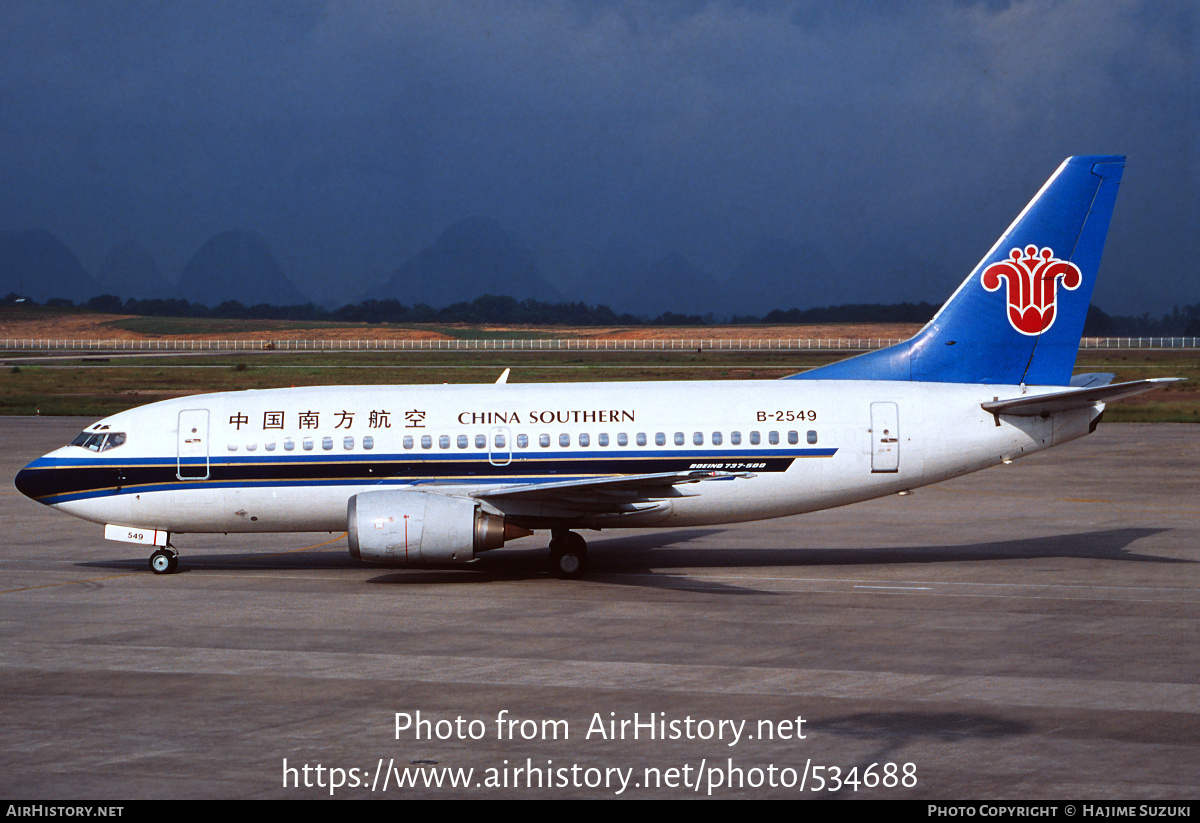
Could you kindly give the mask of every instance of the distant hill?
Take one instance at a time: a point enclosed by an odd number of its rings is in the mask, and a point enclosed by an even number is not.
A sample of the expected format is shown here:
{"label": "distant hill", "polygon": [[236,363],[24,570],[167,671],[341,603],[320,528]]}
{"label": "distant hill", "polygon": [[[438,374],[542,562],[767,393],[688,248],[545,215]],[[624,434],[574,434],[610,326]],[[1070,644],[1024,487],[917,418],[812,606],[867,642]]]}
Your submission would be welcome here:
{"label": "distant hill", "polygon": [[671,252],[650,264],[642,289],[645,305],[662,305],[651,313],[643,309],[643,313],[657,314],[666,311],[689,315],[725,314],[724,298],[716,281],[706,272],[695,266],[680,253]]}
{"label": "distant hill", "polygon": [[406,305],[425,304],[437,308],[471,299],[484,294],[536,299],[549,302],[560,299],[560,295],[542,276],[530,251],[518,245],[496,221],[486,217],[469,217],[451,226],[430,246],[406,261],[377,294],[370,295],[376,299],[395,299]]}
{"label": "distant hill", "polygon": [[601,251],[599,257],[587,272],[585,280],[577,286],[578,297],[588,303],[606,305],[619,312],[627,312],[640,316],[658,313],[662,308],[646,306],[649,260],[638,251],[618,241],[611,241]]}
{"label": "distant hill", "polygon": [[99,293],[98,284],[84,269],[76,255],[54,235],[42,228],[22,231],[0,231],[0,296],[12,293],[42,301],[52,298],[62,298],[80,302]]}
{"label": "distant hill", "polygon": [[724,305],[738,315],[761,315],[776,309],[807,308],[832,305],[837,301],[839,272],[834,272],[827,257],[817,249],[806,244],[800,245],[775,238],[764,237],[760,239],[738,265],[729,281],[725,285],[726,297]]}
{"label": "distant hill", "polygon": [[602,251],[599,259],[589,272],[586,282],[580,286],[582,299],[589,303],[609,306],[615,311],[650,317],[666,312],[689,315],[725,314],[727,296],[723,294],[720,285],[706,272],[698,268],[682,255],[674,252],[652,259],[630,248],[613,243]]}
{"label": "distant hill", "polygon": [[255,233],[243,231],[228,231],[216,235],[207,241],[185,266],[176,291],[185,299],[212,307],[229,300],[236,300],[246,306],[265,304],[280,306],[304,304],[308,301],[282,271],[263,239]]}
{"label": "distant hill", "polygon": [[134,241],[130,240],[117,245],[106,256],[99,269],[99,285],[104,293],[120,296],[124,298],[149,299],[170,297],[174,295],[173,285],[166,282],[152,255]]}

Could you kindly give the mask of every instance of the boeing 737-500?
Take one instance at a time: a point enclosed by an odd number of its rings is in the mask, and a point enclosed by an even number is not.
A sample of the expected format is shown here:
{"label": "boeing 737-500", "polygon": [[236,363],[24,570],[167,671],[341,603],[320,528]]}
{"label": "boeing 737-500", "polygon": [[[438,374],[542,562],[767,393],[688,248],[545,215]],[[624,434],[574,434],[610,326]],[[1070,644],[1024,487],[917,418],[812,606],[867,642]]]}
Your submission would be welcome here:
{"label": "boeing 737-500", "polygon": [[533,530],[550,530],[551,571],[563,577],[581,576],[587,569],[587,545],[575,530],[722,524],[799,514],[872,499],[963,475],[1076,439],[1094,431],[1107,401],[1155,388],[1161,379],[1111,384],[1112,375],[1071,375],[1125,159],[1114,155],[1067,158],[926,326],[905,342],[775,381],[380,386],[266,389],[209,394],[163,401],[111,415],[84,430],[73,442],[30,463],[15,478],[20,492],[55,509],[105,526],[105,537],[154,546],[148,565],[156,574],[176,571],[178,559],[172,536],[192,533],[347,531],[350,554],[363,561],[409,566],[463,564]]}

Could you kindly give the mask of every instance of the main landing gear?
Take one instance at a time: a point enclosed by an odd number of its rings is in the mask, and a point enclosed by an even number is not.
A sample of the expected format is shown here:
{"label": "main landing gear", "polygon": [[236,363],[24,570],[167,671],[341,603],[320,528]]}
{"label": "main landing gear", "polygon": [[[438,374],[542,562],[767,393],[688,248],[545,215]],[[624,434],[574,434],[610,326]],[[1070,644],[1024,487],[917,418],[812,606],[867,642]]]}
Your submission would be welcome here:
{"label": "main landing gear", "polygon": [[580,536],[564,529],[553,529],[550,544],[551,572],[559,578],[568,579],[580,578],[586,575],[588,567],[586,541]]}
{"label": "main landing gear", "polygon": [[178,553],[170,546],[158,549],[149,557],[149,565],[151,570],[156,574],[172,574],[176,572],[178,564]]}

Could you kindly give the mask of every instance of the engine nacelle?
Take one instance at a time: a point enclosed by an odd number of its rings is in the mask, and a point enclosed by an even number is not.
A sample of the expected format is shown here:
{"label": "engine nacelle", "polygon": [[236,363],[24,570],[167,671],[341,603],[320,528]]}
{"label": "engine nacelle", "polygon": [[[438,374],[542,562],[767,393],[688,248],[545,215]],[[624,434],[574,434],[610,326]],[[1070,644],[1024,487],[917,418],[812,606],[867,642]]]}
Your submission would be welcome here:
{"label": "engine nacelle", "polygon": [[433,564],[464,563],[473,559],[477,553],[502,546],[506,538],[531,533],[511,526],[506,536],[504,517],[483,511],[479,502],[473,499],[428,492],[390,490],[363,493],[353,496],[348,502],[348,542],[352,557],[366,561],[414,566]]}

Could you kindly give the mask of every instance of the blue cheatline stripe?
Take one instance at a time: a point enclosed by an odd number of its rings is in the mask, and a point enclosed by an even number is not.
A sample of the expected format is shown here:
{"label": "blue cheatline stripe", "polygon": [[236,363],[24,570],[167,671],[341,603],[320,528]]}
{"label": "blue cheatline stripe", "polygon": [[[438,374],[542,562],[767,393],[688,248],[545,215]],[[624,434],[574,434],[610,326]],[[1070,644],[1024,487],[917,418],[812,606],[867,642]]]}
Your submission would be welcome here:
{"label": "blue cheatline stripe", "polygon": [[[550,482],[589,477],[618,477],[622,475],[698,469],[763,471],[770,473],[785,472],[795,459],[833,457],[837,448],[755,449],[740,451],[568,452],[519,456],[510,463],[498,466],[489,462],[483,454],[463,455],[384,454],[354,459],[299,460],[291,459],[211,461],[208,478],[179,480],[174,459],[137,459],[124,462],[72,460],[68,466],[54,461],[34,461],[17,478],[22,492],[48,505],[102,496],[199,488],[235,488],[424,485],[428,484],[483,485]],[[325,476],[311,476],[306,470],[322,469]],[[437,466],[444,467],[444,471],[423,473]]]}
{"label": "blue cheatline stripe", "polygon": [[[548,451],[521,450],[511,452],[513,461],[554,460],[595,460],[662,459],[717,460],[756,459],[776,457],[830,457],[836,452],[837,448],[785,448],[781,447],[748,449],[738,447],[726,450],[680,449],[676,450]],[[447,450],[415,450],[387,453],[359,452],[352,454],[291,454],[257,456],[211,455],[206,459],[209,465],[281,465],[342,463],[359,464],[386,462],[459,461],[489,461],[489,453],[502,459],[510,453],[462,452]],[[64,468],[68,467],[117,469],[144,466],[204,465],[206,457],[170,457],[132,458],[118,461],[82,458],[37,458],[25,468]]]}

